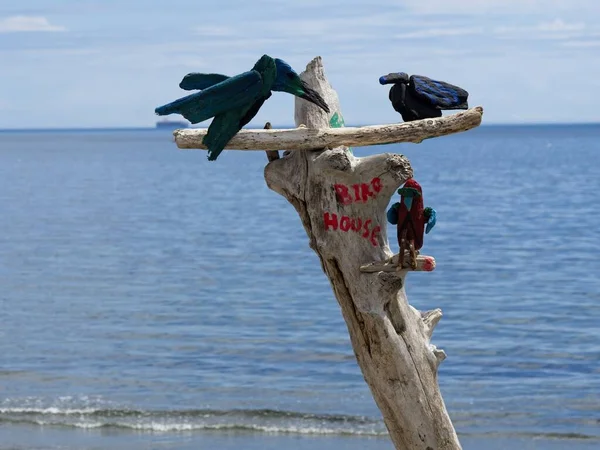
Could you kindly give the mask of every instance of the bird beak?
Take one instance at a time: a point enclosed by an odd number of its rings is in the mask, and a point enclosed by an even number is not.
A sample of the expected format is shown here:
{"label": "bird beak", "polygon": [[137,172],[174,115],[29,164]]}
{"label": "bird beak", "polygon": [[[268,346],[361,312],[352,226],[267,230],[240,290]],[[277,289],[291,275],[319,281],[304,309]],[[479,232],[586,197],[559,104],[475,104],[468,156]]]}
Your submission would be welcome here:
{"label": "bird beak", "polygon": [[408,84],[410,80],[408,74],[402,72],[397,73],[391,73],[387,75],[381,76],[379,79],[380,84],[384,85],[387,84],[398,84],[396,83]]}
{"label": "bird beak", "polygon": [[408,211],[410,211],[412,206],[413,198],[414,197],[405,197],[404,196],[403,201]]}
{"label": "bird beak", "polygon": [[313,90],[308,87],[304,81],[302,81],[302,88],[304,92],[300,97],[318,106],[329,114],[330,110],[327,104],[320,94]]}

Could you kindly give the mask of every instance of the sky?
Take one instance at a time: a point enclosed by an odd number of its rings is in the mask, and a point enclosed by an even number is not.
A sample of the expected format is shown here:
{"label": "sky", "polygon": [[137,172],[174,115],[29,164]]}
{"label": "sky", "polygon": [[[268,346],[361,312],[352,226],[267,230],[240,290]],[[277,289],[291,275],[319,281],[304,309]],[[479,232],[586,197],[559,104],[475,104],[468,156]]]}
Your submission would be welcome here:
{"label": "sky", "polygon": [[[388,101],[389,86],[380,86],[377,78],[392,71],[424,75],[458,85],[469,91],[469,106],[484,106],[484,124],[513,123],[600,122],[597,105],[600,94],[600,1],[596,0],[330,0],[166,0],[4,0],[0,2],[0,128],[136,127],[155,126],[154,108],[188,94],[177,86],[184,75],[190,72],[213,72],[232,75],[249,70],[264,53],[286,60],[300,73],[314,56],[322,56],[327,77],[339,95],[346,125],[400,122],[400,118]],[[293,124],[293,96],[276,92],[265,104],[250,125],[261,126],[267,121],[283,126]]]}

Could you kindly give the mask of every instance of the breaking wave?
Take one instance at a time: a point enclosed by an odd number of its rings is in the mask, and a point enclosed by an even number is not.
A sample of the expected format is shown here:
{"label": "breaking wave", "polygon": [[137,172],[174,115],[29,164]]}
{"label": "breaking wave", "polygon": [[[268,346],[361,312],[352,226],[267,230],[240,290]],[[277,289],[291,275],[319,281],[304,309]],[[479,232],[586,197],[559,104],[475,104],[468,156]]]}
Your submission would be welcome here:
{"label": "breaking wave", "polygon": [[39,407],[0,407],[0,423],[17,423],[44,426],[60,426],[86,429],[117,428],[146,432],[187,432],[207,430],[238,431],[256,432],[276,434],[359,435],[366,436],[385,436],[387,432],[381,421],[365,417],[340,415],[315,414],[265,409],[255,410],[231,410],[225,411],[208,409],[151,411],[128,409]]}
{"label": "breaking wave", "polygon": [[[378,418],[348,415],[307,413],[269,409],[236,409],[228,410],[206,409],[190,409],[148,410],[118,407],[110,403],[94,401],[73,402],[71,398],[66,399],[53,404],[43,404],[38,400],[16,402],[12,401],[0,403],[0,424],[23,424],[35,426],[51,426],[93,430],[98,429],[120,429],[143,433],[189,433],[207,431],[229,433],[244,432],[248,433],[344,436],[387,437],[387,431],[382,421]],[[598,440],[600,436],[593,434],[567,432],[563,433],[530,432],[523,430],[493,432],[489,430],[476,432],[469,426],[469,418],[457,416],[455,421],[460,435],[487,437],[512,437],[558,439],[587,439]],[[460,428],[467,432],[460,433]]]}

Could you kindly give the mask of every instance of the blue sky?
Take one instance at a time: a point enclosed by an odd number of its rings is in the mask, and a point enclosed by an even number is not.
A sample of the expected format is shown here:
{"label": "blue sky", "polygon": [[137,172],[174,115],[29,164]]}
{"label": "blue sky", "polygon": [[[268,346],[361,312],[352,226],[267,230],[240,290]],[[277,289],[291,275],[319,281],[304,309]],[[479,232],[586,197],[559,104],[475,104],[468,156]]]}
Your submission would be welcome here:
{"label": "blue sky", "polygon": [[[177,87],[184,74],[193,71],[233,74],[248,70],[263,53],[284,59],[300,72],[314,56],[322,55],[328,77],[340,96],[342,109],[347,125],[400,122],[388,99],[388,88],[377,84],[380,75],[398,71],[420,74],[451,82],[469,90],[469,104],[485,106],[484,123],[600,122],[597,105],[600,91],[600,0],[389,0],[369,1],[307,0],[292,2],[281,0],[171,0],[167,1],[109,0],[24,0],[0,2],[0,128],[152,126],[156,120],[153,108],[186,94]],[[279,92],[269,99],[251,124],[293,123],[293,97]]]}

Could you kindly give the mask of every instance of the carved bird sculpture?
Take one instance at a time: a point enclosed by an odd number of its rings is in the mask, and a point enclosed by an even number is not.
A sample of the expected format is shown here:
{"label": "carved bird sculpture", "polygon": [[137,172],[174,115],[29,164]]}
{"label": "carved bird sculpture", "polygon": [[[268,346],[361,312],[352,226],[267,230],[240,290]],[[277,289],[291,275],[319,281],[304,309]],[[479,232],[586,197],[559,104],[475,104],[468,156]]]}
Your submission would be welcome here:
{"label": "carved bird sculpture", "polygon": [[215,160],[233,136],[255,116],[263,104],[272,95],[271,91],[287,92],[311,102],[328,112],[328,106],[322,97],[303,82],[298,75],[285,61],[263,55],[255,64],[251,70],[232,77],[220,74],[190,73],[183,78],[179,86],[183,89],[200,91],[154,109],[157,115],[180,114],[193,124],[215,117],[203,139],[203,143],[208,149],[208,160]]}
{"label": "carved bird sculpture", "polygon": [[416,75],[409,76],[405,72],[387,74],[379,78],[380,85],[393,84],[389,93],[389,98],[395,110],[400,113],[405,122],[428,118],[440,117],[443,110],[468,109],[468,92],[461,88],[443,81],[434,80],[424,76]]}
{"label": "carved bird sculpture", "polygon": [[423,245],[424,231],[427,235],[436,224],[436,211],[431,208],[424,208],[422,189],[418,182],[410,178],[398,192],[401,196],[401,201],[393,204],[387,213],[387,218],[390,223],[397,226],[397,235],[400,248],[399,255],[398,266],[397,270],[401,270],[405,267],[404,262],[405,251],[409,250],[409,263],[412,268],[416,270],[417,264],[416,258],[418,251]]}

